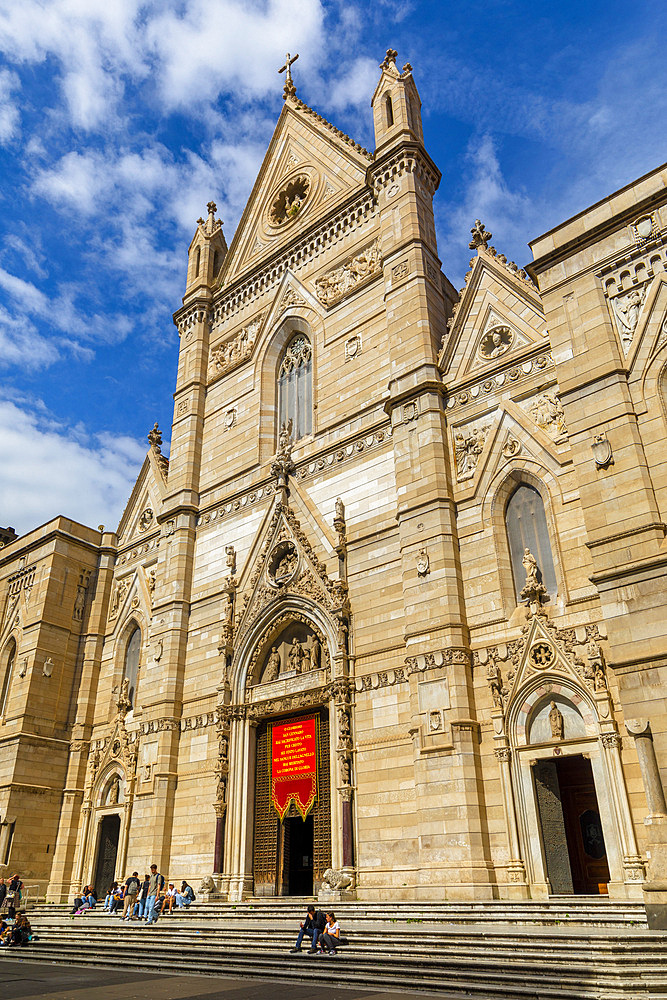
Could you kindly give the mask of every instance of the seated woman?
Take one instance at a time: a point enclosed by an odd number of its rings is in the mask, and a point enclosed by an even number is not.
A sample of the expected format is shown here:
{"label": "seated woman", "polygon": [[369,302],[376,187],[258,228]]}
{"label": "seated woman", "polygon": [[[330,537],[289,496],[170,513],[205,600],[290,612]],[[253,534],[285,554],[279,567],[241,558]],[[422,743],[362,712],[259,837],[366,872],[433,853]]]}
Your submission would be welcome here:
{"label": "seated woman", "polygon": [[336,955],[337,951],[338,940],[340,936],[340,927],[333,911],[326,912],[326,923],[324,931],[319,934],[319,943],[321,948],[321,952]]}
{"label": "seated woman", "polygon": [[8,946],[21,946],[26,945],[31,941],[32,929],[27,917],[24,913],[20,913],[16,918],[11,934],[11,939]]}

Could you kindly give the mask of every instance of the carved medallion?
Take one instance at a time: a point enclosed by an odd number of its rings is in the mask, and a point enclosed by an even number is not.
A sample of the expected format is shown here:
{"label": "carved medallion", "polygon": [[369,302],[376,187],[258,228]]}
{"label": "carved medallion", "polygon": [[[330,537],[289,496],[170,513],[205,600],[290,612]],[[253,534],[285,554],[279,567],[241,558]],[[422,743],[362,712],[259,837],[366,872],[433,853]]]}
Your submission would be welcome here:
{"label": "carved medallion", "polygon": [[496,326],[485,333],[481,339],[478,350],[480,356],[486,360],[494,359],[502,355],[511,347],[514,337],[513,333],[508,326]]}
{"label": "carved medallion", "polygon": [[148,506],[141,514],[139,520],[138,527],[141,532],[146,531],[150,527],[153,522],[154,518],[153,510]]}
{"label": "carved medallion", "polygon": [[268,567],[269,582],[276,587],[282,587],[295,577],[298,567],[298,555],[294,543],[290,541],[282,541],[275,547],[269,558]]}

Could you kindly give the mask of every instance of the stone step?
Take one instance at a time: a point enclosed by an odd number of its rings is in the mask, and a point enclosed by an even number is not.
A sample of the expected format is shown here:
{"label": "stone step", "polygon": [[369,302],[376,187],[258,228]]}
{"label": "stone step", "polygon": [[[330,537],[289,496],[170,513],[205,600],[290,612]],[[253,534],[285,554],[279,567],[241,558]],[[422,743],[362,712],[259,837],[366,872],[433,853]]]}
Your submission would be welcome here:
{"label": "stone step", "polygon": [[[568,923],[597,926],[641,926],[646,924],[645,907],[640,903],[583,902],[579,900],[566,900],[562,902],[541,903],[537,901],[514,903],[499,901],[476,903],[390,904],[348,902],[337,904],[335,908],[338,916],[347,922],[365,920],[383,925],[394,921],[441,923],[469,923],[481,920],[486,923],[551,925]],[[308,900],[296,901],[291,897],[287,900],[253,900],[235,904],[219,901],[204,902],[198,899],[189,912],[196,912],[201,920],[246,916],[255,919],[260,914],[268,921],[288,921],[293,924],[303,917]],[[65,912],[71,909],[71,904],[38,904],[30,908],[30,913]]]}
{"label": "stone step", "polygon": [[[337,984],[393,989],[420,987],[450,998],[475,997],[485,1000],[578,1000],[606,997],[610,1000],[630,1000],[667,995],[667,979],[664,962],[653,964],[635,962],[633,967],[618,962],[619,956],[612,954],[600,963],[571,963],[564,968],[543,957],[535,962],[515,955],[510,962],[505,954],[498,957],[481,954],[459,958],[433,953],[424,958],[421,954],[398,955],[385,950],[379,962],[377,950],[365,954],[347,950],[335,958],[290,956],[257,944],[240,950],[229,949],[215,955],[201,943],[177,941],[169,948],[167,936],[149,930],[151,960],[160,966],[176,968],[181,972],[217,975],[281,978],[320,985]],[[104,949],[94,942],[60,938],[52,943],[39,941],[21,953],[34,960],[132,968],[145,971],[146,933],[140,933],[141,947],[118,936]],[[17,953],[2,951],[0,956]]]}

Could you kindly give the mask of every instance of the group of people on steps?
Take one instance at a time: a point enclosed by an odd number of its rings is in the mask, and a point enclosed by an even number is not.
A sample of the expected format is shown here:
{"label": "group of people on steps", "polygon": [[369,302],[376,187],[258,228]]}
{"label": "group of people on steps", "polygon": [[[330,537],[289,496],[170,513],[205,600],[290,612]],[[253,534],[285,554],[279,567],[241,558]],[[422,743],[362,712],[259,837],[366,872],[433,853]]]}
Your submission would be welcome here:
{"label": "group of people on steps", "polygon": [[303,940],[305,936],[310,935],[311,939],[311,946],[307,953],[311,955],[320,954],[337,955],[337,950],[341,943],[340,926],[332,910],[324,912],[318,909],[313,905],[309,905],[307,911],[306,919],[300,924],[300,929],[296,942],[295,947],[290,950],[291,954],[300,953]]}

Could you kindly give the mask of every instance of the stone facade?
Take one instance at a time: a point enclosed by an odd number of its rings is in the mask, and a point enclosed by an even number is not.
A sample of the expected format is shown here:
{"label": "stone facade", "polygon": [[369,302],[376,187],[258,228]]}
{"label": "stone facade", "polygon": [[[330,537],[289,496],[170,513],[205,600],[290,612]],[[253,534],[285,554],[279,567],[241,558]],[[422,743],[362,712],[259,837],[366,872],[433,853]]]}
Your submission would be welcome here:
{"label": "stone facade", "polygon": [[[409,65],[399,71],[390,49],[372,102],[377,149],[370,154],[300,101],[288,70],[283,111],[238,229],[228,248],[213,202],[190,244],[184,304],[174,316],[180,342],[170,460],[163,456],[158,428],[116,533],[94,531],[61,518],[5,545],[0,554],[4,598],[0,652],[3,681],[0,859],[56,899],[109,872],[99,859],[104,837],[115,845],[109,863],[118,876],[155,862],[173,879],[209,877],[231,900],[251,895],[275,862],[277,893],[294,891],[296,843],[312,886],[331,868],[325,891],[371,899],[544,898],[568,885],[663,904],[659,883],[667,877],[665,804],[660,774],[667,768],[667,616],[665,528],[667,383],[666,170],[658,170],[533,242],[530,275],[495,250],[482,222],[471,229],[474,255],[460,295],[440,270],[432,204],[441,176],[424,148],[418,94]],[[255,806],[268,724],[307,716],[320,720],[319,807],[308,843],[296,812],[282,826]]]}

